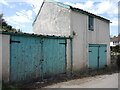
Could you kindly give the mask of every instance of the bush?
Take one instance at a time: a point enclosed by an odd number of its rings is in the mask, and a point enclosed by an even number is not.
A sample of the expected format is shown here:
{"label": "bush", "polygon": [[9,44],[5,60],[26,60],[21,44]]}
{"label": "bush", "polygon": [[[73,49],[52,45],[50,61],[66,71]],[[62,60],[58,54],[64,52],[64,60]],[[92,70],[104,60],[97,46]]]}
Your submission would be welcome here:
{"label": "bush", "polygon": [[120,52],[120,48],[119,45],[114,46],[116,47],[110,47],[110,48],[112,52],[116,52],[119,53]]}
{"label": "bush", "polygon": [[117,63],[119,70],[120,68],[120,55],[117,55]]}

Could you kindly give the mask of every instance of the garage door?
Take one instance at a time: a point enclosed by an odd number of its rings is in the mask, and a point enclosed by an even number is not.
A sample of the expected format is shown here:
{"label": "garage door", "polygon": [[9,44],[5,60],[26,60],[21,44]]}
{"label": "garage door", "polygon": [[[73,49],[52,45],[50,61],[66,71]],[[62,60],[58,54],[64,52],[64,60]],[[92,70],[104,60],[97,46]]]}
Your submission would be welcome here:
{"label": "garage door", "polygon": [[17,82],[26,81],[32,79],[34,79],[40,77],[52,76],[53,75],[64,73],[66,72],[66,40],[64,39],[45,38],[37,37],[28,36],[22,35],[24,36],[11,36],[10,47],[10,81],[14,83]]}
{"label": "garage door", "polygon": [[89,68],[94,69],[100,68],[104,68],[106,64],[106,54],[107,50],[106,46],[108,45],[98,44],[89,44],[89,60],[88,61],[89,65],[88,63]]}

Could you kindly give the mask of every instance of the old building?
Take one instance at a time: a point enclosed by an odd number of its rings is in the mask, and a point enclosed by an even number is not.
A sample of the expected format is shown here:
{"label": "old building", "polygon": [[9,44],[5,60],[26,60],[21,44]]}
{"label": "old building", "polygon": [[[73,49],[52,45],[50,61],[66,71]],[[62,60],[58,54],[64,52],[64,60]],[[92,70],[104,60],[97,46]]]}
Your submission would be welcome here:
{"label": "old building", "polygon": [[33,30],[35,34],[18,33],[4,32],[0,32],[0,36],[2,39],[1,38],[0,43],[1,51],[2,55],[0,56],[2,64],[2,70],[3,68],[2,74],[3,80],[6,82],[12,82],[14,83],[27,81],[38,78],[45,78],[53,75],[71,73],[84,71],[87,69],[95,69],[104,68],[107,64],[109,67],[110,63],[110,44],[109,29],[109,25],[110,21],[104,18],[80,9],[54,1],[49,0],[45,0],[42,5],[36,18],[33,24]]}
{"label": "old building", "polygon": [[[110,65],[110,47],[109,42],[110,44],[110,40],[109,33],[110,35],[109,29],[109,25],[110,21],[109,20],[91,13],[78,8],[73,7],[62,3],[50,0],[45,0],[42,5],[36,18],[33,24],[33,30],[36,34],[49,35],[64,36],[74,38],[71,40],[67,40],[67,49],[66,53],[67,57],[67,69],[68,71],[72,69],[69,69],[72,67],[73,72],[78,71],[78,72],[88,68],[92,68],[93,69],[97,68],[101,68],[107,65]],[[69,52],[72,51],[71,53]],[[71,47],[71,51],[70,49]]]}

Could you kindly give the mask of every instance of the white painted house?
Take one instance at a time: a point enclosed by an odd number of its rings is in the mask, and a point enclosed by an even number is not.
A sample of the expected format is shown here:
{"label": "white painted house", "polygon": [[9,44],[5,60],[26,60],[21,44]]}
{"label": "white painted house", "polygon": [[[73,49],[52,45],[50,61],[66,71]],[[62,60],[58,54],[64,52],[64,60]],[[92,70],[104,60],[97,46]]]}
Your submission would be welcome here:
{"label": "white painted house", "polygon": [[73,71],[81,71],[88,68],[93,68],[103,67],[106,65],[110,65],[110,40],[109,33],[110,35],[109,29],[109,25],[110,21],[109,20],[91,13],[78,8],[73,7],[68,5],[62,4],[62,3],[50,0],[45,0],[42,5],[36,18],[33,24],[33,29],[34,33],[38,34],[47,35],[63,36],[67,37],[71,37],[74,39],[70,40],[67,40],[67,48],[66,52],[67,58],[67,68],[68,72],[72,68]]}
{"label": "white painted house", "polygon": [[117,37],[115,37],[111,38],[110,42],[110,46],[115,47],[113,46],[120,45],[120,35]]}

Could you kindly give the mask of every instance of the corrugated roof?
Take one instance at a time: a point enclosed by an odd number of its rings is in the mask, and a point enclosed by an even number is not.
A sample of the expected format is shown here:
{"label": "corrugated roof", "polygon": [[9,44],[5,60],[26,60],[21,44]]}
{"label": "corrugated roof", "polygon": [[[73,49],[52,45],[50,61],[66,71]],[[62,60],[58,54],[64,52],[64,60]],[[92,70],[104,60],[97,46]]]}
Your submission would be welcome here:
{"label": "corrugated roof", "polygon": [[20,36],[18,35],[23,36],[21,35],[28,36],[35,36],[39,37],[52,38],[60,38],[63,39],[61,38],[66,39],[72,39],[72,37],[68,36],[70,37],[65,36],[61,36],[49,35],[36,34],[32,33],[28,33],[16,32],[12,32],[4,31],[0,31],[0,34],[12,35],[16,35]]}
{"label": "corrugated roof", "polygon": [[[83,14],[90,15],[101,20],[103,20],[109,22],[111,21],[107,19],[102,17],[89,12],[82,9],[78,8],[65,4],[61,3],[62,2],[58,2],[51,0],[47,0],[47,1],[52,3],[63,7],[68,9],[72,9],[71,10],[79,12]],[[44,3],[43,1],[43,3],[34,21],[33,24],[34,26],[34,23],[36,20],[39,14]]]}

